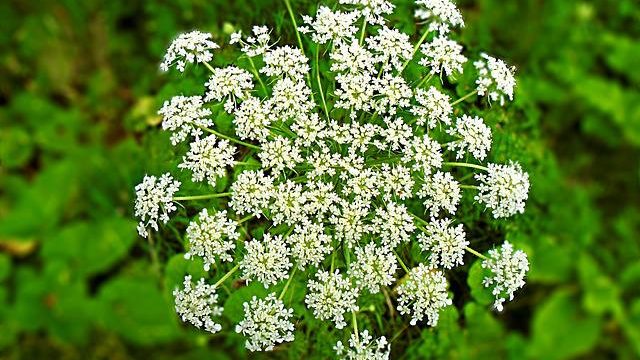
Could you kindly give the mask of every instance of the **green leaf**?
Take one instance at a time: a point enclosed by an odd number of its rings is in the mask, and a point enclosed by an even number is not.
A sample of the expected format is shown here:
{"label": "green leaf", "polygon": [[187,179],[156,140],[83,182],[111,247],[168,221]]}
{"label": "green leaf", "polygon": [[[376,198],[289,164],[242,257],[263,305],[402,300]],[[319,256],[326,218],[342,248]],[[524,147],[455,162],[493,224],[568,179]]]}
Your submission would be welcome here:
{"label": "green leaf", "polygon": [[477,259],[471,267],[468,274],[467,282],[470,288],[472,297],[480,304],[485,305],[491,304],[495,299],[491,292],[491,290],[483,285],[483,279],[490,274],[489,270],[482,268],[481,263],[483,262]]}
{"label": "green leaf", "polygon": [[233,291],[224,304],[224,309],[223,314],[233,323],[239,323],[244,317],[243,302],[249,302],[254,295],[259,298],[263,298],[267,296],[269,292],[263,285],[256,281],[252,281],[249,285]]}

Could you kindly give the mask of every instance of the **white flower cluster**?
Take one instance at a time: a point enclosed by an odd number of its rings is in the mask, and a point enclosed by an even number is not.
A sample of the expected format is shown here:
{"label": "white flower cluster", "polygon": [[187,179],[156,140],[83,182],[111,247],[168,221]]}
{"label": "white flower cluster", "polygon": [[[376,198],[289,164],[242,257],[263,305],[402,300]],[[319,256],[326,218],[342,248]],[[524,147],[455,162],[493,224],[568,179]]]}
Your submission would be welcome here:
{"label": "white flower cluster", "polygon": [[287,309],[282,301],[276,298],[275,294],[271,293],[264,299],[260,299],[254,296],[248,304],[246,301],[243,305],[245,316],[243,320],[236,326],[236,332],[241,333],[247,338],[246,343],[246,348],[251,351],[272,351],[275,345],[285,342],[289,342],[294,340],[294,325],[291,321],[293,314],[293,309]]}
{"label": "white flower cluster", "polygon": [[[173,64],[182,72],[186,63],[204,63],[211,72],[204,95],[173,97],[161,106],[162,128],[170,132],[172,145],[187,142],[179,169],[188,169],[199,193],[177,196],[180,184],[167,173],[160,178],[146,176],[136,188],[135,215],[141,220],[137,230],[144,236],[177,209],[174,201],[185,202],[181,216],[194,213],[188,202],[195,199],[205,204],[186,230],[186,258],[202,257],[206,271],[232,268],[212,287],[200,282],[175,293],[177,311],[186,322],[218,331],[211,317],[217,315],[215,288],[235,274],[247,282],[258,281],[272,294],[244,304],[245,317],[235,329],[246,337],[246,348],[252,351],[267,351],[294,338],[293,311],[285,292],[306,282],[304,304],[317,319],[332,323],[336,329],[346,328],[350,317],[354,328],[347,348],[340,343],[335,347],[338,356],[348,359],[388,359],[390,348],[384,336],[375,341],[366,329],[357,330],[357,318],[369,316],[363,307],[376,297],[392,307],[396,295],[397,310],[415,326],[419,321],[435,327],[442,309],[452,304],[445,271],[465,265],[470,253],[484,257],[470,247],[469,234],[455,217],[461,212],[461,200],[472,198],[499,219],[523,212],[529,189],[528,176],[517,163],[482,165],[491,154],[492,132],[472,103],[463,101],[476,94],[487,97],[483,111],[494,101],[512,100],[515,83],[512,70],[504,62],[484,54],[466,71],[478,71],[476,84],[459,84],[471,75],[460,76],[469,57],[463,46],[452,39],[451,30],[465,26],[460,11],[450,0],[417,0],[416,16],[425,22],[416,42],[384,20],[395,8],[389,0],[339,0],[336,7],[319,6],[314,16],[304,16],[296,32],[297,46],[273,43],[269,28],[257,25],[246,38],[239,31],[231,35],[230,44],[238,44],[243,60],[217,69],[209,65],[215,45],[208,34],[194,32],[180,36],[168,49],[163,68]],[[501,250],[492,250],[483,265],[493,272],[484,284],[493,288],[497,308],[522,285],[527,266],[525,254],[505,244]],[[458,98],[455,89],[472,88],[471,92]],[[407,255],[420,248],[424,256]]]}
{"label": "white flower cluster", "polygon": [[214,322],[212,316],[220,317],[224,308],[217,306],[218,296],[215,291],[215,287],[211,285],[206,284],[204,278],[200,278],[196,285],[193,285],[191,275],[185,276],[182,289],[175,288],[173,292],[176,311],[183,321],[188,322],[196,327],[212,333],[219,332],[222,328],[220,324]]}
{"label": "white flower cluster", "polygon": [[489,258],[482,262],[482,267],[490,270],[491,275],[483,280],[484,287],[492,287],[492,292],[496,299],[494,306],[498,311],[503,311],[503,305],[508,296],[509,301],[513,300],[514,292],[525,285],[524,279],[529,269],[529,264],[527,256],[522,250],[518,250],[514,251],[513,247],[507,240],[500,248],[489,250]]}
{"label": "white flower cluster", "polygon": [[390,357],[390,345],[384,336],[374,341],[372,335],[369,334],[368,330],[364,330],[358,335],[354,333],[351,336],[349,340],[349,346],[347,349],[339,340],[334,347],[334,349],[339,357],[344,360],[388,360]]}

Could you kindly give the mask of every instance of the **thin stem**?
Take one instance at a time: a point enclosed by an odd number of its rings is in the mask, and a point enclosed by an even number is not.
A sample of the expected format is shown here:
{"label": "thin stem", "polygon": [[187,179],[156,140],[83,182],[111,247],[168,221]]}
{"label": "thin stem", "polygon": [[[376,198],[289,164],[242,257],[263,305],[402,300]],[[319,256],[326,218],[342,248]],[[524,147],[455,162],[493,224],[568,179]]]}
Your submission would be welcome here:
{"label": "thin stem", "polygon": [[237,220],[237,224],[241,224],[249,220],[250,220],[255,216],[252,214],[250,215],[249,215],[239,220]]}
{"label": "thin stem", "polygon": [[226,197],[233,195],[232,194],[231,192],[226,192],[224,193],[207,194],[203,195],[183,196],[175,197],[174,196],[173,201],[179,201],[198,200],[217,198]]}
{"label": "thin stem", "polygon": [[486,167],[480,165],[467,163],[455,162],[443,162],[443,165],[446,166],[451,166],[464,167],[477,169],[485,171],[486,171],[490,170]]}
{"label": "thin stem", "polygon": [[151,260],[152,262],[152,266],[157,276],[161,277],[160,266],[157,253],[155,246],[155,244],[152,237],[152,232],[149,231],[148,234],[147,238],[149,246]]}
{"label": "thin stem", "polygon": [[316,63],[316,75],[318,86],[320,92],[323,108],[327,119],[329,119],[329,114],[325,98],[321,80],[319,66],[320,68],[319,59],[319,50],[320,46],[318,44],[316,47],[315,57]]}
{"label": "thin stem", "polygon": [[282,300],[297,270],[297,265],[296,267],[295,263],[292,271],[281,293],[278,298],[280,300]]}
{"label": "thin stem", "polygon": [[239,268],[239,264],[235,266],[221,278],[213,285],[215,287],[213,288],[218,288],[221,284],[236,272]]}
{"label": "thin stem", "polygon": [[399,263],[403,269],[407,274],[411,272],[410,271],[401,258],[397,253],[395,250],[393,252],[397,259]]}
{"label": "thin stem", "polygon": [[414,57],[418,50],[420,46],[424,41],[428,35],[430,31],[425,31],[419,40],[415,45],[411,56],[408,60],[406,60],[399,72],[402,73],[403,71],[409,63]]}
{"label": "thin stem", "polygon": [[416,88],[418,88],[422,86],[425,82],[428,82],[433,78],[433,74],[430,74],[426,76],[417,84]]}
{"label": "thin stem", "polygon": [[303,53],[304,53],[304,49],[303,45],[298,29],[297,23],[295,19],[295,15],[294,14],[289,0],[284,0],[284,2],[286,6],[292,22],[294,27],[295,32],[298,44]]}
{"label": "thin stem", "polygon": [[204,130],[219,137],[246,147],[257,150],[261,150],[262,149],[258,146],[245,142],[242,141],[229,136],[225,135],[214,130],[206,127],[200,127]]}
{"label": "thin stem", "polygon": [[463,189],[478,189],[478,186],[474,185],[472,185],[460,184],[459,187]]}
{"label": "thin stem", "polygon": [[235,165],[254,166],[258,166],[259,167],[262,165],[259,163],[254,163],[239,161],[234,162]]}
{"label": "thin stem", "polygon": [[477,94],[477,90],[475,90],[467,94],[461,98],[457,100],[452,103],[451,102],[451,106],[454,106],[460,103],[474,95]]}
{"label": "thin stem", "polygon": [[428,222],[420,217],[412,213],[410,213],[414,219],[418,220],[421,223],[426,225],[427,223],[428,225]]}
{"label": "thin stem", "polygon": [[209,64],[207,62],[203,62],[204,65],[213,73],[215,73],[215,71],[213,67]]}
{"label": "thin stem", "polygon": [[480,258],[487,260],[489,258],[484,255],[469,247],[466,247],[466,250],[471,253],[475,255]]}
{"label": "thin stem", "polygon": [[359,41],[359,45],[362,45],[364,41],[365,33],[367,22],[365,17],[363,17],[363,23],[361,29],[361,33]]}
{"label": "thin stem", "polygon": [[268,95],[268,91],[266,86],[259,74],[259,71],[258,71],[256,66],[251,57],[248,57],[248,59],[252,68],[252,71],[254,75],[258,80],[264,92],[265,97],[266,96]]}
{"label": "thin stem", "polygon": [[352,320],[353,324],[354,334],[356,341],[357,342],[359,342],[359,338],[357,322],[356,313],[355,311],[352,311]]}

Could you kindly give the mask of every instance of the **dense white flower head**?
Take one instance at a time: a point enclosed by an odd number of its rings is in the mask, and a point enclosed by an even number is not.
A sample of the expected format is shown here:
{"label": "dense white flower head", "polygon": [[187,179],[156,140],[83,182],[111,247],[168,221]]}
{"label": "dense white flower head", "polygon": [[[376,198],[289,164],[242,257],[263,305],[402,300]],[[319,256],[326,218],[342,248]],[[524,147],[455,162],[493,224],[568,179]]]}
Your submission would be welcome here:
{"label": "dense white flower head", "polygon": [[404,204],[398,204],[394,202],[390,202],[385,205],[387,206],[376,209],[375,216],[372,222],[373,226],[373,231],[380,236],[382,244],[392,249],[402,243],[409,241],[412,234],[416,228],[412,217]]}
{"label": "dense white flower head", "polygon": [[450,97],[432,86],[427,90],[425,90],[420,88],[416,89],[414,97],[418,104],[411,107],[410,111],[416,118],[416,124],[420,126],[426,126],[431,129],[435,128],[440,123],[447,125],[451,125],[451,116],[453,112]]}
{"label": "dense white flower head", "polygon": [[480,183],[478,186],[478,194],[474,197],[479,203],[483,203],[487,208],[491,209],[495,218],[509,217],[518,213],[523,213],[528,196],[529,186],[529,178],[527,173],[523,171],[520,165],[516,162],[511,162],[507,165],[501,164],[489,164],[488,169],[486,173],[479,173],[474,176]]}
{"label": "dense white flower head", "polygon": [[171,66],[175,66],[180,72],[184,72],[187,63],[208,63],[213,59],[212,51],[220,47],[211,40],[211,34],[198,31],[192,31],[192,32],[180,34],[171,44],[165,53],[163,61],[160,67],[162,71],[168,71]]}
{"label": "dense white flower head", "polygon": [[499,311],[503,311],[503,303],[508,299],[509,301],[513,300],[514,292],[525,285],[525,276],[529,269],[529,264],[527,256],[522,250],[514,250],[512,245],[506,240],[500,248],[489,250],[489,258],[484,260],[481,264],[483,268],[490,270],[491,275],[483,279],[484,286],[492,288],[492,293],[496,298],[494,305],[495,309]]}
{"label": "dense white flower head", "polygon": [[465,250],[469,243],[466,239],[462,223],[454,227],[451,220],[446,218],[441,220],[432,218],[430,222],[425,227],[426,233],[420,233],[417,238],[422,250],[429,253],[429,267],[440,267],[446,269],[450,269],[463,264],[463,258]]}
{"label": "dense white flower head", "polygon": [[255,295],[249,303],[245,302],[243,305],[244,309],[244,318],[236,327],[236,333],[242,333],[246,338],[245,345],[248,350],[253,351],[272,351],[276,345],[285,342],[290,342],[294,340],[294,325],[291,320],[293,316],[293,309],[286,308],[281,300],[277,299],[274,293],[270,293],[265,299],[259,299]]}
{"label": "dense white flower head", "polygon": [[346,325],[344,314],[354,311],[358,311],[357,301],[359,293],[358,288],[352,285],[351,281],[347,278],[343,277],[337,269],[334,273],[320,270],[316,274],[316,280],[312,279],[308,281],[308,287],[309,291],[305,298],[305,302],[310,309],[313,309],[314,316],[320,320],[329,320],[333,321],[337,329],[343,329]]}
{"label": "dense white flower head", "polygon": [[421,188],[417,193],[418,197],[425,198],[424,203],[426,209],[430,211],[431,217],[437,217],[441,210],[445,210],[450,214],[454,215],[462,196],[460,185],[450,173],[437,171],[432,177],[427,177]]}
{"label": "dense white flower head", "polygon": [[227,112],[232,112],[236,105],[238,99],[243,99],[248,96],[248,92],[253,89],[253,76],[247,71],[234,66],[230,66],[223,68],[217,68],[213,69],[213,73],[205,84],[208,90],[205,95],[204,101],[208,102],[214,100],[218,102],[226,101],[224,106]]}
{"label": "dense white flower head", "polygon": [[334,347],[334,349],[341,360],[386,360],[390,359],[390,345],[384,336],[374,341],[368,330],[363,330],[358,337],[357,334],[351,334],[349,341],[349,347],[346,349],[340,340]]}
{"label": "dense white flower head", "polygon": [[378,97],[373,106],[375,110],[382,114],[396,115],[396,109],[409,107],[412,90],[402,76],[394,76],[390,74],[386,74],[374,80],[374,85],[378,92],[377,97]]}
{"label": "dense white flower head", "polygon": [[428,326],[436,326],[439,319],[439,313],[441,309],[452,304],[452,300],[448,297],[447,288],[447,280],[441,271],[432,269],[424,264],[420,264],[412,269],[407,280],[397,287],[398,296],[398,310],[402,315],[406,314],[411,316],[410,324],[415,325],[426,318]]}
{"label": "dense white flower head", "polygon": [[309,26],[303,26],[299,27],[300,32],[305,33],[311,33],[311,39],[318,44],[324,44],[330,41],[340,42],[344,39],[349,39],[356,33],[358,29],[354,24],[356,20],[360,17],[360,13],[357,11],[343,12],[338,10],[333,11],[327,6],[321,5],[318,9],[315,19],[307,15],[303,15],[303,22]]}
{"label": "dense white flower head", "polygon": [[407,167],[400,165],[391,167],[390,165],[385,163],[381,166],[382,180],[382,189],[383,199],[386,201],[390,201],[394,197],[405,200],[413,197],[414,193],[413,189],[416,181],[411,176],[411,170]]}
{"label": "dense white flower head", "polygon": [[420,137],[414,137],[411,141],[405,148],[402,161],[406,163],[412,163],[413,170],[417,171],[421,171],[427,174],[431,174],[434,169],[438,169],[442,166],[443,160],[441,149],[441,145],[436,141],[432,139],[427,135],[424,135]]}
{"label": "dense white flower head", "polygon": [[369,111],[371,108],[371,101],[373,97],[375,87],[373,84],[373,78],[369,73],[355,74],[348,73],[344,74],[340,74],[336,75],[336,81],[338,85],[335,91],[335,94],[338,98],[335,103],[335,108],[350,109],[351,111],[351,118],[354,119],[358,116],[357,111]]}
{"label": "dense white flower head", "polygon": [[195,256],[202,257],[204,264],[204,270],[208,272],[211,266],[215,263],[217,257],[222,261],[232,262],[233,259],[230,253],[236,247],[235,242],[239,239],[240,235],[237,231],[237,223],[227,218],[227,210],[215,211],[210,215],[206,208],[200,212],[198,221],[192,221],[188,226],[186,232],[186,236],[188,243],[188,250],[185,254],[185,258],[189,259]]}
{"label": "dense white flower head", "polygon": [[477,116],[472,117],[464,114],[462,117],[457,118],[454,127],[447,129],[446,132],[457,139],[448,143],[447,146],[450,151],[456,151],[456,158],[463,158],[466,153],[470,153],[478,160],[484,160],[491,147],[492,138],[491,129],[485,123],[483,119]]}
{"label": "dense white flower head", "polygon": [[243,40],[241,32],[236,32],[231,35],[230,44],[238,43],[242,45],[241,51],[245,53],[247,56],[252,57],[262,55],[270,49],[273,45],[270,41],[270,30],[265,26],[253,26],[252,31],[252,35]]}
{"label": "dense white flower head", "polygon": [[169,214],[177,209],[173,201],[173,196],[179,189],[181,182],[174,180],[170,173],[164,173],[161,177],[149,176],[145,175],[142,182],[135,187],[136,198],[135,203],[134,215],[140,219],[137,229],[140,236],[147,238],[148,234],[147,227],[151,226],[154,230],[158,231],[158,220],[166,224],[169,219]]}
{"label": "dense white flower head", "polygon": [[348,248],[353,247],[354,243],[358,243],[364,235],[369,232],[369,226],[364,222],[364,218],[368,215],[369,211],[368,204],[357,198],[352,203],[345,200],[340,202],[340,206],[335,206],[332,210],[332,215],[329,219],[330,223],[334,226],[335,236],[338,241],[344,240]]}
{"label": "dense white flower head", "polygon": [[162,128],[172,132],[171,139],[171,143],[174,145],[185,140],[190,135],[196,137],[202,136],[202,129],[199,127],[209,127],[213,125],[213,121],[208,117],[213,113],[208,109],[203,107],[204,103],[200,96],[192,96],[188,97],[182,96],[174,96],[171,100],[165,101],[162,107],[157,113],[163,117],[162,124]]}
{"label": "dense white flower head", "polygon": [[234,154],[236,150],[227,140],[220,140],[214,135],[210,135],[204,138],[196,140],[190,143],[190,149],[184,157],[182,163],[178,165],[178,168],[191,170],[192,174],[192,182],[201,182],[206,179],[211,186],[215,186],[217,178],[226,176],[226,168],[234,165]]}
{"label": "dense white flower head", "polygon": [[206,284],[204,278],[200,278],[198,282],[194,286],[191,275],[185,276],[182,289],[175,288],[173,292],[175,305],[175,309],[183,322],[187,322],[198,328],[203,329],[211,333],[219,332],[222,328],[220,324],[214,322],[213,317],[217,317],[222,315],[223,308],[217,305],[218,301],[218,296],[213,285]]}
{"label": "dense white flower head", "polygon": [[501,106],[505,104],[505,97],[512,101],[513,99],[513,93],[516,83],[514,75],[516,68],[509,66],[503,61],[483,53],[480,60],[473,63],[478,71],[479,76],[476,82],[478,94],[482,96],[488,96],[491,101],[499,101]]}
{"label": "dense white flower head", "polygon": [[392,13],[395,6],[390,2],[386,0],[339,0],[339,4],[352,5],[356,5],[360,11],[362,15],[368,23],[376,25],[383,25],[385,21],[384,16]]}
{"label": "dense white flower head", "polygon": [[254,279],[263,284],[265,288],[277,283],[280,281],[289,277],[288,271],[292,266],[290,259],[291,251],[281,235],[277,235],[273,236],[269,233],[265,233],[262,240],[258,240],[254,239],[245,243],[246,254],[240,262],[240,267],[244,275],[249,281]]}
{"label": "dense white flower head", "polygon": [[277,80],[273,87],[273,96],[268,101],[269,107],[272,109],[271,114],[280,119],[285,120],[305,114],[313,108],[313,104],[310,100],[311,90],[302,80],[294,80],[288,77]]}
{"label": "dense white flower head", "polygon": [[302,269],[309,265],[318,266],[333,249],[331,246],[331,236],[325,233],[325,229],[323,225],[319,223],[313,223],[308,219],[304,218],[302,222],[296,225],[292,234],[288,236],[285,240],[289,243],[292,250],[292,254],[298,267]]}
{"label": "dense white flower head", "polygon": [[351,43],[339,43],[334,46],[334,50],[330,53],[331,65],[330,70],[334,72],[363,73],[369,74],[373,72],[376,59],[372,53],[356,41],[352,41]]}
{"label": "dense white flower head", "polygon": [[291,140],[291,139],[281,136],[277,136],[274,140],[266,142],[263,145],[259,156],[264,168],[268,169],[272,169],[274,173],[278,173],[287,168],[292,169],[299,163],[303,161],[303,159],[299,151],[299,147],[295,146]]}
{"label": "dense white flower head", "polygon": [[463,65],[467,62],[467,58],[462,53],[463,48],[460,44],[443,36],[435,37],[431,42],[426,43],[421,46],[421,52],[426,56],[419,61],[420,65],[430,68],[430,73],[450,76],[463,73]]}
{"label": "dense white flower head", "polygon": [[274,225],[278,225],[282,223],[292,226],[305,218],[306,214],[305,204],[306,202],[306,195],[303,191],[302,186],[288,179],[286,182],[278,184],[273,194],[273,201],[270,206],[269,209],[272,215],[271,220]]}
{"label": "dense white flower head", "polygon": [[268,207],[270,200],[274,194],[274,178],[265,174],[263,170],[252,171],[248,170],[239,174],[237,179],[233,183],[231,187],[232,197],[231,196],[230,206],[235,212],[241,215],[250,214],[260,217],[264,209]]}
{"label": "dense white flower head", "polygon": [[413,47],[407,34],[402,33],[397,29],[384,26],[380,28],[375,36],[366,39],[367,46],[375,55],[376,61],[383,64],[383,69],[387,70],[396,69],[401,69],[404,63],[412,58],[413,54]]}
{"label": "dense white flower head", "polygon": [[305,74],[309,72],[308,59],[302,52],[300,49],[285,45],[287,46],[278,47],[267,52],[264,56],[265,66],[259,70],[268,76],[278,77],[285,76],[298,80],[302,79]]}
{"label": "dense white flower head", "polygon": [[461,13],[454,3],[450,0],[416,0],[417,9],[415,13],[416,18],[429,22],[429,30],[432,31],[436,30],[440,32],[440,34],[445,34],[449,32],[451,27],[464,27],[464,21]]}
{"label": "dense white flower head", "polygon": [[351,265],[349,273],[356,281],[356,285],[362,289],[366,289],[373,294],[380,292],[381,287],[389,286],[396,280],[394,275],[397,269],[397,261],[390,249],[384,246],[378,246],[373,241],[364,246],[355,248],[355,256],[357,260]]}
{"label": "dense white flower head", "polygon": [[263,102],[258,98],[250,96],[243,101],[235,112],[233,122],[235,126],[235,131],[239,138],[243,140],[255,140],[261,142],[266,141],[270,132],[269,127],[273,121],[269,102]]}

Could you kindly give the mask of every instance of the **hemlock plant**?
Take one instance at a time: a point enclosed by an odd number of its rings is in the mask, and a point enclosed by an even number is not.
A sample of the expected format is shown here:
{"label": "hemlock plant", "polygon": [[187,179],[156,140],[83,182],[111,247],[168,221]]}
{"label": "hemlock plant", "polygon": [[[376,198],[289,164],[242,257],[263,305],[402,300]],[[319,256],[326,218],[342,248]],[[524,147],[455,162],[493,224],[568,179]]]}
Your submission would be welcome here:
{"label": "hemlock plant", "polygon": [[[528,176],[517,162],[482,164],[491,149],[492,131],[479,116],[460,113],[475,105],[466,101],[475,96],[484,97],[486,106],[502,106],[514,98],[514,69],[488,54],[479,54],[471,69],[478,73],[471,93],[456,99],[451,88],[461,76],[469,60],[451,30],[465,26],[460,10],[449,0],[417,0],[415,14],[422,33],[417,42],[388,24],[384,17],[392,13],[395,5],[385,0],[340,0],[337,10],[320,5],[315,15],[298,18],[285,0],[297,36],[297,45],[278,45],[266,26],[257,26],[246,36],[239,32],[232,34],[229,43],[238,46],[249,67],[234,65],[216,69],[209,64],[219,47],[208,34],[197,31],[181,34],[169,47],[160,69],[186,72],[190,66],[204,65],[211,71],[205,94],[172,97],[161,108],[162,128],[171,133],[171,144],[189,143],[178,169],[191,172],[193,182],[202,183],[212,191],[182,195],[179,182],[170,175],[146,176],[136,188],[135,214],[140,220],[138,233],[146,238],[177,209],[177,205],[204,204],[186,229],[185,259],[202,258],[205,269],[216,282],[185,276],[183,285],[173,291],[176,310],[182,320],[212,334],[222,329],[216,318],[223,314],[218,289],[233,277],[262,284],[269,293],[244,303],[244,318],[234,329],[245,337],[249,351],[269,351],[296,338],[296,314],[284,297],[294,276],[305,280],[308,288],[302,302],[315,318],[345,332],[348,343],[335,343],[336,356],[348,359],[388,359],[391,347],[384,334],[373,335],[368,329],[358,329],[358,317],[372,316],[358,307],[361,299],[382,293],[411,326],[437,326],[440,310],[453,304],[446,271],[462,266],[467,252],[479,257],[486,274],[483,283],[495,297],[494,307],[499,311],[523,284],[529,263],[526,254],[506,241],[484,255],[472,249],[465,228],[454,219],[465,192],[472,192],[476,203],[498,219],[524,212],[529,188]],[[233,133],[216,129],[215,116],[233,116]],[[231,178],[226,191],[212,192],[218,181],[225,176]],[[253,225],[269,223],[261,237],[251,235]],[[409,77],[405,70],[410,63],[422,70],[420,76]],[[223,211],[206,204],[212,198],[225,204]],[[420,257],[411,256],[412,245],[421,248]],[[320,66],[320,60],[329,63],[328,69]]]}

